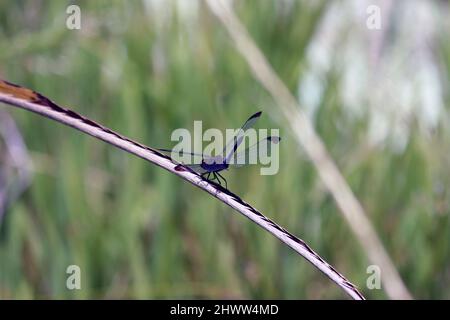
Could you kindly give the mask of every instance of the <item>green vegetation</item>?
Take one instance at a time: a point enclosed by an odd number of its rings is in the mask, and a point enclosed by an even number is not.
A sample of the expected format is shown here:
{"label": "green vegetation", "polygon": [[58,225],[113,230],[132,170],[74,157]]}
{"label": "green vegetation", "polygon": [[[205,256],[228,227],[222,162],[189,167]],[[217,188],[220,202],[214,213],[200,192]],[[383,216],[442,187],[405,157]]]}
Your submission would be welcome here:
{"label": "green vegetation", "polygon": [[[16,120],[32,158],[34,168],[32,185],[10,207],[0,229],[0,298],[239,298],[340,299],[346,296],[339,288],[308,263],[269,234],[209,195],[159,168],[79,132],[33,114],[2,105]],[[63,1],[0,1],[0,77],[36,90],[58,102],[131,138],[153,147],[171,147],[171,131],[179,127],[192,128],[194,120],[203,120],[203,127],[235,128],[252,113],[262,109],[265,113],[258,124],[259,128],[279,128],[282,137],[279,174],[261,177],[258,165],[225,172],[231,190],[306,242],[372,299],[387,298],[383,290],[367,290],[366,283],[367,256],[342,217],[334,201],[324,188],[314,167],[297,145],[269,95],[253,77],[222,26],[203,3],[199,3],[193,17],[175,5],[167,5],[163,11],[153,11],[146,1],[76,1],[82,11],[82,30],[68,30],[65,25],[67,3]],[[362,107],[357,116],[347,108],[342,94],[343,66],[337,65],[327,72],[314,118],[316,128],[370,218],[411,293],[417,298],[450,299],[450,149],[448,107],[449,103],[450,45],[443,37],[434,42],[446,107],[433,130],[423,128],[419,116],[412,116],[407,123],[409,134],[403,148],[395,148],[397,136],[389,134],[381,143],[371,145],[367,134],[371,114]],[[306,49],[312,41],[329,5],[313,5],[298,1],[284,11],[272,0],[257,1],[235,1],[237,13],[280,76],[295,95],[308,67]],[[72,264],[80,266],[82,273],[82,290],[66,290],[66,267]],[[351,41],[350,27],[342,31],[342,41]]]}

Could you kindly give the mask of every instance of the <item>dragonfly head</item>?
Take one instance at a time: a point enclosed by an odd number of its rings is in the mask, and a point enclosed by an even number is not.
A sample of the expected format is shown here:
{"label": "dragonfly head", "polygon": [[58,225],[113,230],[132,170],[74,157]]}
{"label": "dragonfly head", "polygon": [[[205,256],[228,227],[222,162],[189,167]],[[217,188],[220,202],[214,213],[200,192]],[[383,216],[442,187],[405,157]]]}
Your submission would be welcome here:
{"label": "dragonfly head", "polygon": [[282,137],[276,136],[270,136],[266,138],[268,139],[267,140],[275,144],[278,144],[280,142],[281,138]]}

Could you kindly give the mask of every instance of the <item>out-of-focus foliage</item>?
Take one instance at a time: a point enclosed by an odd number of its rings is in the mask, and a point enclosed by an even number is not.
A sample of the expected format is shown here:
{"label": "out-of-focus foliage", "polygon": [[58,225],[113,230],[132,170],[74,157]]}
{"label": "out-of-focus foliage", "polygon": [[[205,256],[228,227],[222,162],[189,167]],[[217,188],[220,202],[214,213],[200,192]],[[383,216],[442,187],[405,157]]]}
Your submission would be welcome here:
{"label": "out-of-focus foliage", "polygon": [[[342,291],[308,263],[264,231],[213,198],[163,170],[90,137],[38,116],[2,105],[17,121],[31,154],[35,171],[31,187],[9,208],[0,230],[0,298],[343,298]],[[31,88],[121,133],[150,146],[171,147],[171,130],[182,127],[192,129],[194,120],[203,120],[203,127],[236,128],[251,114],[261,109],[266,111],[258,124],[259,128],[279,128],[282,137],[279,174],[261,177],[257,165],[226,172],[230,189],[305,241],[360,288],[368,298],[386,298],[383,290],[369,290],[366,286],[368,260],[319,178],[314,168],[296,144],[271,98],[254,79],[223,28],[202,2],[192,1],[165,2],[151,1],[76,1],[82,11],[82,30],[68,30],[65,26],[67,1],[0,1],[0,74],[2,78]],[[406,124],[409,130],[402,148],[395,148],[397,136],[388,134],[380,143],[369,143],[368,131],[372,117],[368,110],[355,114],[342,98],[343,64],[338,64],[326,72],[313,118],[316,128],[369,216],[411,293],[418,298],[450,298],[450,176],[449,101],[450,49],[447,30],[432,43],[435,64],[439,70],[445,108],[432,128],[422,126],[419,116],[411,116]],[[309,65],[306,53],[327,13],[331,2],[265,1],[235,1],[235,10],[283,80],[295,95]],[[66,268],[73,264],[80,266],[82,273],[82,290],[66,289]],[[389,39],[391,47],[401,51],[402,40],[394,37]],[[352,41],[352,27],[342,31],[342,41]],[[367,102],[374,92],[366,91]],[[359,28],[366,28],[363,19]]]}

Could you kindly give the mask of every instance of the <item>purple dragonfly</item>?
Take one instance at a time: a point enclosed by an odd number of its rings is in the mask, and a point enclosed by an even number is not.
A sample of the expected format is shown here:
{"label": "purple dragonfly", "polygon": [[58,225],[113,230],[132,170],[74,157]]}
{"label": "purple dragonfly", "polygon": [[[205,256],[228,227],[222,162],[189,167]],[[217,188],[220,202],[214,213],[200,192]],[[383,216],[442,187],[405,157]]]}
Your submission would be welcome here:
{"label": "purple dragonfly", "polygon": [[[240,167],[249,163],[249,159],[255,159],[258,149],[262,147],[270,148],[272,144],[278,144],[281,139],[279,136],[269,136],[262,139],[253,145],[242,151],[237,153],[235,153],[245,137],[245,132],[254,125],[263,112],[257,112],[250,117],[238,131],[231,141],[230,140],[223,150],[222,154],[217,156],[210,156],[202,154],[181,151],[180,153],[187,154],[196,157],[200,157],[197,164],[184,164],[182,165],[189,168],[203,177],[210,181],[216,180],[220,186],[221,184],[221,178],[225,183],[225,188],[227,188],[227,180],[219,173],[224,170],[227,170],[231,167]],[[156,149],[166,153],[178,152],[170,149]]]}

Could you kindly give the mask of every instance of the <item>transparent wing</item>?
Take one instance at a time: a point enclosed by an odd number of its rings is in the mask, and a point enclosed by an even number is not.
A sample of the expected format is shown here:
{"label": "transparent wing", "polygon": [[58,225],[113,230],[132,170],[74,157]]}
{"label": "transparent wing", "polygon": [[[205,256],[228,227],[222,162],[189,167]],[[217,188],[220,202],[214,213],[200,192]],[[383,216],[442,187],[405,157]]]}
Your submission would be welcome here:
{"label": "transparent wing", "polygon": [[156,150],[168,155],[169,156],[174,160],[178,162],[182,163],[186,165],[193,165],[200,164],[204,158],[210,158],[208,157],[204,157],[203,154],[199,153],[194,153],[190,152],[180,151],[169,149],[161,149],[157,148]]}
{"label": "transparent wing", "polygon": [[[180,152],[177,151],[172,149],[162,149],[156,148],[156,150],[160,151],[167,154],[171,154],[173,152],[178,153]],[[203,155],[200,153],[184,152],[185,151],[181,152],[180,153],[196,156],[202,157]]]}
{"label": "transparent wing", "polygon": [[238,148],[240,144],[241,144],[245,134],[245,131],[250,128],[254,126],[255,122],[258,120],[261,115],[262,112],[257,112],[250,117],[238,131],[237,133],[232,140],[228,142],[223,151],[223,155],[226,163],[229,163],[229,159],[231,158]]}
{"label": "transparent wing", "polygon": [[189,168],[195,172],[199,174],[202,174],[208,172],[208,170],[206,170],[203,168],[202,168],[200,164],[194,164],[190,165],[184,165]]}
{"label": "transparent wing", "polygon": [[227,163],[232,167],[238,168],[249,164],[256,164],[258,161],[258,157],[260,154],[269,155],[272,151],[272,146],[280,142],[281,138],[277,136],[270,136],[262,139],[258,142],[246,149],[240,152],[232,154],[232,155]]}

